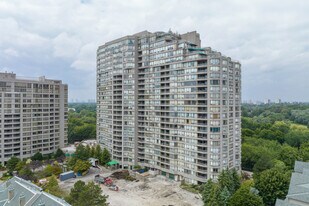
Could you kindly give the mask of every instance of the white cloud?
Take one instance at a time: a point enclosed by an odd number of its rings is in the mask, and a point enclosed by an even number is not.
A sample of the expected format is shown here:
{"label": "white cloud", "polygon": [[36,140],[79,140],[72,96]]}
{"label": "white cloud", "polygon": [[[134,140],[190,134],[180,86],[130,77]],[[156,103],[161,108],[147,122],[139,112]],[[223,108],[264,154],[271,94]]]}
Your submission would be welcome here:
{"label": "white cloud", "polygon": [[79,53],[76,59],[70,66],[78,70],[92,71],[93,72],[95,71],[96,63],[96,53],[97,45],[90,43],[91,44],[87,44],[81,48]]}
{"label": "white cloud", "polygon": [[57,36],[57,37],[53,39],[53,54],[55,57],[70,58],[74,58],[78,54],[81,44],[81,42],[78,37],[70,36],[66,33],[62,33]]}
{"label": "white cloud", "polygon": [[[14,0],[1,0],[0,5],[0,26],[1,30],[0,47],[0,66],[12,68],[32,68],[34,63],[36,68],[45,68],[44,73],[50,68],[47,73],[55,76],[59,73],[55,68],[67,68],[66,74],[60,77],[72,84],[70,88],[74,89],[81,83],[73,81],[72,75],[83,75],[87,72],[91,73],[86,81],[91,81],[95,71],[95,57],[97,46],[106,42],[122,36],[145,30],[154,31],[166,31],[170,28],[180,33],[196,30],[201,34],[203,46],[209,46],[241,62],[243,74],[243,99],[257,98],[262,99],[282,93],[280,88],[291,84],[290,79],[303,79],[302,73],[306,72],[309,64],[309,2],[305,0],[292,1],[282,0],[276,0],[272,1],[260,0],[247,1],[243,0],[231,0],[214,1],[194,0],[190,1],[180,0],[134,0],[130,1],[116,0],[91,0],[82,2],[78,0],[52,0],[44,1],[30,0],[26,1]],[[305,87],[309,88],[309,82],[305,82],[299,90],[285,88],[285,95],[282,99],[293,100],[296,92],[300,95],[306,93]],[[83,97],[77,97],[79,91],[72,91],[72,98],[94,98],[83,91]],[[92,96],[95,89],[95,84],[86,84],[84,91],[91,91]],[[280,81],[270,81],[279,76],[280,72]],[[309,101],[309,97],[302,97],[303,100]],[[266,89],[266,85],[272,87],[273,89]],[[22,73],[33,73],[26,70]]]}
{"label": "white cloud", "polygon": [[19,56],[19,52],[12,48],[8,48],[4,50],[4,54],[9,55],[7,56],[18,57]]}

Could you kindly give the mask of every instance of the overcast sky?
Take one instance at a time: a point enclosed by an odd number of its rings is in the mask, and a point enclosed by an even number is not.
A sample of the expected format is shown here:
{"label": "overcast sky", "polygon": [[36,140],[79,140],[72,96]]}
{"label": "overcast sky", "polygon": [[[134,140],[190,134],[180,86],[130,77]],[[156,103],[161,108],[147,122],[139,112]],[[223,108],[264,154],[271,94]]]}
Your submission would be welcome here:
{"label": "overcast sky", "polygon": [[200,34],[203,46],[209,46],[242,63],[242,100],[248,100],[281,99],[285,101],[309,101],[309,0],[276,0],[241,0],[237,1],[225,0],[108,0],[26,0],[0,0],[0,71],[15,72],[18,76],[35,77],[44,75],[48,78],[60,79],[69,84],[69,100],[76,99],[82,100],[95,99],[96,51],[97,47],[105,42],[130,34],[145,30],[152,31],[166,31],[171,30],[180,33],[197,30]]}

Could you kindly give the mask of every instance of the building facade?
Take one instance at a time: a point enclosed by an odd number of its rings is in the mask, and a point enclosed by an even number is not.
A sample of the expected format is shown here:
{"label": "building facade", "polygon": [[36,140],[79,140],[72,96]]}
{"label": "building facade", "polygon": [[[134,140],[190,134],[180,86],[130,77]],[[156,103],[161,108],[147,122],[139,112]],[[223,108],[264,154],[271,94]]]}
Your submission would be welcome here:
{"label": "building facade", "polygon": [[204,182],[210,178],[216,179],[221,169],[234,168],[240,171],[241,157],[241,64],[207,47],[201,47],[200,35],[196,32],[191,32],[181,35],[170,32],[157,32],[153,33],[145,31],[108,42],[98,48],[97,53],[97,137],[99,142],[111,152],[113,159],[117,160],[123,168],[131,168],[135,165],[144,166],[172,179],[196,183]]}
{"label": "building facade", "polygon": [[29,158],[37,152],[44,154],[50,154],[67,144],[67,110],[68,86],[59,80],[51,80],[41,76],[37,79],[23,78],[16,77],[15,73],[0,73],[0,139],[1,143],[0,152],[0,159],[3,165],[12,156],[16,156],[20,158]]}

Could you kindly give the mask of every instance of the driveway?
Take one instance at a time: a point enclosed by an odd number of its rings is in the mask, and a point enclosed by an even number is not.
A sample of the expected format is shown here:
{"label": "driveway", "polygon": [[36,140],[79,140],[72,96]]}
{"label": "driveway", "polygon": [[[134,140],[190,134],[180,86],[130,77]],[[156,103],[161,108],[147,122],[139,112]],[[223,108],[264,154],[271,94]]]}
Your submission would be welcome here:
{"label": "driveway", "polygon": [[86,183],[90,182],[94,180],[94,176],[102,173],[100,168],[96,168],[92,167],[88,170],[90,171],[84,176],[80,176],[80,177],[73,178],[63,181],[59,182],[60,189],[61,188],[65,190],[68,191],[73,187],[76,182],[80,180],[85,182]]}

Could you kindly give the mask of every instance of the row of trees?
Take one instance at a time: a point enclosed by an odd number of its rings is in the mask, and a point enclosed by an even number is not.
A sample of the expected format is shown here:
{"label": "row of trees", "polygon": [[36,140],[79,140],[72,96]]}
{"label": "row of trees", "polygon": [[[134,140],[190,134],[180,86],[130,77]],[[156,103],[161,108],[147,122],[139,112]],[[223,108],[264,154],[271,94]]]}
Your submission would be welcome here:
{"label": "row of trees", "polygon": [[111,160],[111,156],[109,152],[105,147],[103,151],[100,146],[100,145],[95,146],[97,147],[84,146],[81,144],[79,144],[77,148],[75,153],[76,157],[82,160],[87,160],[92,157],[98,159],[101,165],[105,165],[107,163]]}
{"label": "row of trees", "polygon": [[288,191],[290,177],[291,173],[289,169],[281,165],[264,171],[258,174],[254,174],[254,180],[250,180],[243,177],[241,178],[234,169],[232,170],[223,170],[219,175],[217,181],[209,180],[205,183],[201,189],[202,198],[205,206],[237,206],[248,205],[253,206],[274,205],[277,198],[284,199]]}
{"label": "row of trees", "polygon": [[95,104],[70,104],[69,107],[73,107],[76,111],[69,111],[68,126],[68,139],[69,143],[73,143],[76,141],[81,141],[87,139],[96,139],[96,113],[95,108],[96,110]]}
{"label": "row of trees", "polygon": [[296,147],[300,147],[301,144],[309,141],[309,130],[307,126],[297,124],[293,123],[288,120],[282,121],[269,122],[262,117],[251,118],[247,117],[242,117],[242,136],[258,137],[260,138],[277,141],[282,144],[285,143],[291,146]]}
{"label": "row of trees", "polygon": [[309,161],[309,126],[297,124],[293,121],[296,114],[301,115],[306,114],[309,108],[309,104],[277,104],[275,105],[244,105],[242,108],[243,112],[242,123],[242,168],[246,170],[253,171],[257,173],[267,169],[271,169],[277,164],[283,164],[290,169],[292,169],[296,160]]}
{"label": "row of trees", "polygon": [[73,188],[71,189],[70,194],[64,199],[73,206],[83,206],[87,205],[96,206],[106,206],[108,205],[107,200],[108,196],[102,195],[102,191],[100,187],[92,182],[87,183],[89,184],[85,184],[85,182],[79,180],[75,183]]}
{"label": "row of trees", "polygon": [[223,170],[220,174],[217,182],[211,181],[213,180],[208,180],[204,185],[203,189],[202,194],[203,201],[205,206],[210,206],[245,205],[259,206],[263,205],[262,197],[258,196],[258,193],[256,189],[254,189],[254,185],[253,181],[246,181],[241,184],[241,180],[239,176],[235,170]]}
{"label": "row of trees", "polygon": [[292,169],[296,160],[307,161],[309,160],[309,142],[301,144],[300,148],[295,147],[285,144],[281,144],[276,141],[252,137],[243,137],[242,150],[242,169],[255,172],[260,172],[264,170],[269,169],[273,167],[277,164],[283,164],[290,169]]}
{"label": "row of trees", "polygon": [[88,171],[88,170],[91,166],[90,162],[87,160],[90,158],[94,158],[98,159],[100,164],[102,165],[106,165],[110,160],[111,162],[111,156],[109,152],[106,148],[103,151],[100,146],[100,145],[95,146],[97,147],[84,146],[81,144],[79,144],[76,149],[75,156],[76,157],[71,157],[68,161],[68,165],[70,169],[74,170],[74,172],[84,173],[84,172]]}
{"label": "row of trees", "polygon": [[[8,161],[6,167],[9,173],[12,174],[14,170],[15,171],[17,172],[17,175],[24,179],[34,181],[34,182],[41,178],[48,177],[54,175],[58,176],[62,171],[62,170],[58,162],[62,162],[64,158],[64,153],[59,149],[58,149],[55,154],[47,156],[44,157],[41,153],[37,153],[29,159],[26,159],[22,160],[14,156],[11,157]],[[49,156],[53,157],[51,158],[53,159],[48,159]]]}
{"label": "row of trees", "polygon": [[265,205],[269,205],[270,206],[275,204],[277,198],[284,199],[287,194],[288,191],[291,174],[291,170],[283,165],[277,165],[270,169],[265,170],[260,173],[255,173],[254,176],[255,187],[259,192],[259,194],[262,198]]}
{"label": "row of trees", "polygon": [[42,186],[45,192],[47,192],[56,196],[59,197],[63,198],[69,203],[73,206],[83,206],[87,205],[96,206],[106,206],[108,205],[107,200],[108,196],[102,195],[102,191],[100,187],[93,182],[89,182],[88,184],[80,180],[75,183],[73,188],[71,189],[69,194],[61,189],[55,176],[51,176],[46,184]]}
{"label": "row of trees", "polygon": [[96,103],[69,103],[69,108],[74,108],[75,110],[75,112],[80,113],[83,111],[97,112],[96,111]]}

